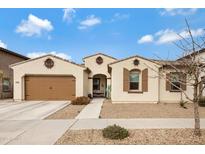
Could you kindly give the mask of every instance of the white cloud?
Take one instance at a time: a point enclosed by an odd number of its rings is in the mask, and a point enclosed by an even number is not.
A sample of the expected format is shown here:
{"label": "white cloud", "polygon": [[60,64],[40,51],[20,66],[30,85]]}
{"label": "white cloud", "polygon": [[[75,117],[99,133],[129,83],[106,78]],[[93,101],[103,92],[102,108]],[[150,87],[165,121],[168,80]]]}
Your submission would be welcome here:
{"label": "white cloud", "polygon": [[70,56],[66,54],[65,53],[52,51],[53,52],[32,52],[27,54],[27,56],[31,58],[35,58],[49,54],[50,54],[60,57],[64,59],[71,60],[72,59],[71,56]]}
{"label": "white cloud", "polygon": [[145,35],[141,37],[138,41],[139,44],[151,42],[153,42],[153,36],[151,35]]}
{"label": "white cloud", "polygon": [[93,26],[100,24],[101,24],[101,19],[97,17],[94,16],[96,15],[91,15],[89,16],[84,20],[80,22],[80,26],[77,28],[81,30],[83,29],[86,29]]}
{"label": "white cloud", "polygon": [[[156,43],[161,44],[168,43],[180,40],[183,39],[178,35],[180,35],[184,38],[189,38],[189,34],[187,30],[183,30],[179,32],[174,32],[176,31],[169,29],[165,29],[167,30],[162,30],[156,33],[155,35],[158,36],[158,41],[157,39]],[[197,28],[199,29],[191,30],[191,32],[194,38],[195,37],[201,36],[205,34],[205,31],[201,28]]]}
{"label": "white cloud", "polygon": [[5,48],[7,48],[7,44],[6,44],[0,40],[0,47],[7,49]]}
{"label": "white cloud", "polygon": [[111,22],[115,22],[115,21],[128,19],[130,16],[129,14],[125,14],[115,13],[112,18],[111,21]]}
{"label": "white cloud", "polygon": [[[161,30],[152,35],[150,34],[142,36],[138,41],[139,44],[151,42],[153,42],[157,44],[164,44],[177,41],[182,40],[184,38],[188,39],[189,37],[190,39],[190,36],[187,30],[184,29],[180,31],[176,31],[172,29],[164,29],[166,30]],[[201,28],[197,28],[199,29],[191,29],[191,32],[193,37],[197,37],[205,35],[205,30]],[[181,36],[183,37],[180,37]]]}
{"label": "white cloud", "polygon": [[75,16],[76,10],[72,8],[66,8],[68,9],[63,9],[64,14],[63,17],[63,21],[72,22],[72,20]]}
{"label": "white cloud", "polygon": [[180,40],[180,38],[175,31],[174,31],[170,29],[165,29],[167,30],[162,30],[157,32],[156,35],[157,36],[159,37],[157,41],[158,44],[162,44],[171,42],[175,41]]}
{"label": "white cloud", "polygon": [[164,10],[159,13],[163,16],[166,15],[174,16],[177,15],[190,15],[196,13],[197,9],[195,8],[188,8],[190,9],[186,8],[182,9],[170,8],[164,8],[166,9],[162,9]]}
{"label": "white cloud", "polygon": [[25,36],[29,36],[27,37],[34,36],[39,36],[44,32],[48,32],[53,30],[53,27],[50,21],[46,19],[41,19],[31,14],[30,13],[27,20],[22,20],[20,24],[20,25],[17,26],[16,32],[19,33],[23,34]]}

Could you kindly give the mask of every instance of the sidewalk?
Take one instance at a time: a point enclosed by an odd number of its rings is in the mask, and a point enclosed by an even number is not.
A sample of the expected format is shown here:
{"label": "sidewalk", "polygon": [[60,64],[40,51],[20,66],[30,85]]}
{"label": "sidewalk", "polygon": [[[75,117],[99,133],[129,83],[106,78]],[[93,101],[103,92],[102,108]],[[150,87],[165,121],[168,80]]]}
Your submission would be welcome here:
{"label": "sidewalk", "polygon": [[[102,129],[110,125],[116,124],[126,128],[129,129],[154,129],[173,128],[194,128],[194,119],[177,118],[157,119],[148,118],[144,119],[80,119],[69,129],[73,130],[92,129]],[[205,119],[201,119],[201,128],[205,128]]]}
{"label": "sidewalk", "polygon": [[101,109],[104,99],[105,98],[94,98],[91,102],[91,103],[86,106],[85,107],[78,115],[75,119],[98,119],[100,114]]}
{"label": "sidewalk", "polygon": [[[58,120],[29,120],[31,121],[25,120],[12,120],[0,121],[0,144],[11,144],[15,145],[24,144],[31,145],[37,144],[41,145],[43,144],[49,145],[53,144],[68,130],[73,130],[96,129],[102,129],[110,125],[116,124],[128,129],[166,129],[193,128],[194,126],[194,119],[175,118],[161,119],[153,119],[148,119],[80,119]],[[201,119],[201,128],[204,129],[205,127],[205,119]]]}

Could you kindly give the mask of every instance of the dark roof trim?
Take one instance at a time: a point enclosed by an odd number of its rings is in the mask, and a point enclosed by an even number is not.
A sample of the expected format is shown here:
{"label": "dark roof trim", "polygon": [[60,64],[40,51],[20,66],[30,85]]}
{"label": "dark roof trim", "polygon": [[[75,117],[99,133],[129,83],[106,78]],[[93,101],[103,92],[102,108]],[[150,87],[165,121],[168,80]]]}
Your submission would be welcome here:
{"label": "dark roof trim", "polygon": [[194,55],[195,54],[200,54],[205,52],[205,48],[202,49],[194,52],[193,52],[189,54],[178,59],[177,60],[177,61],[185,58],[188,58]]}
{"label": "dark roof trim", "polygon": [[117,59],[111,56],[101,53],[95,53],[97,54],[90,55],[83,58],[83,60],[97,55],[102,55],[108,57],[112,59],[117,60]]}
{"label": "dark roof trim", "polygon": [[86,67],[79,64],[77,64],[68,60],[61,58],[52,54],[49,54],[35,58],[26,60],[26,61],[19,62],[14,64],[11,64],[10,67],[11,67],[22,64],[28,62],[43,58],[44,57],[50,56],[58,59],[72,64],[80,67],[86,69]]}
{"label": "dark roof trim", "polygon": [[109,66],[123,61],[133,58],[139,58],[149,61],[158,65],[159,65],[161,64],[157,62],[150,59],[145,58],[137,55],[129,57],[119,60],[118,60],[109,64]]}
{"label": "dark roof trim", "polygon": [[31,59],[27,57],[12,51],[4,48],[0,47],[0,51],[7,52],[5,53],[11,54],[18,57],[22,58],[26,60]]}

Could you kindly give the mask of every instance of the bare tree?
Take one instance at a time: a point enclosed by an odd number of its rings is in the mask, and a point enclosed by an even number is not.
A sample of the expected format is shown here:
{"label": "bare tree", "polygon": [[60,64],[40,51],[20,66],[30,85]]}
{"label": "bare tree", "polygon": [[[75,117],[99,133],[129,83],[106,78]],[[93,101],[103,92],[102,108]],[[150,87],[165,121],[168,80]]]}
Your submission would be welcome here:
{"label": "bare tree", "polygon": [[[203,83],[205,83],[205,78],[202,77],[205,75],[205,62],[204,58],[200,56],[202,50],[203,51],[204,49],[205,41],[204,37],[197,38],[193,36],[193,32],[190,28],[189,23],[185,20],[187,28],[186,33],[182,34],[177,34],[179,38],[179,41],[174,43],[181,51],[182,54],[179,59],[175,61],[161,60],[160,61],[163,66],[161,67],[159,75],[160,78],[163,78],[168,82],[174,87],[175,87],[185,96],[188,101],[193,102],[194,110],[194,121],[195,119],[194,134],[198,136],[202,135],[201,134],[200,127],[199,102],[199,101],[202,95],[202,93],[205,87]],[[177,85],[173,83],[173,78],[175,77],[171,76],[167,77],[167,67],[173,71],[172,73],[178,73],[179,77],[178,81],[181,85]],[[192,87],[193,91],[193,96],[190,96],[185,89],[184,86],[187,86]],[[153,70],[156,71],[156,69],[149,67]]]}

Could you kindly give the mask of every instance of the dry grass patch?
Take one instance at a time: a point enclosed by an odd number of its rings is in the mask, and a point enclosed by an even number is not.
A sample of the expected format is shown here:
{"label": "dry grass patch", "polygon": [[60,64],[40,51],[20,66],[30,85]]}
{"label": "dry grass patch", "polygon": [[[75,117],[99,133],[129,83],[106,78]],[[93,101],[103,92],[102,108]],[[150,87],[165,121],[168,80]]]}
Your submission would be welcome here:
{"label": "dry grass patch", "polygon": [[135,130],[129,130],[129,137],[126,138],[122,140],[115,140],[105,139],[102,135],[102,130],[69,130],[55,143],[58,144],[72,144],[70,145],[77,144],[164,144],[170,144],[174,145],[183,144],[205,144],[205,129],[202,130],[202,135],[201,137],[197,137],[193,135],[193,129],[137,129]]}
{"label": "dry grass patch", "polygon": [[[107,100],[105,100],[102,107],[101,114],[101,118],[192,118],[194,117],[193,112],[193,104],[190,103],[185,105],[188,108],[186,109],[182,108],[179,104],[175,103],[171,103],[147,104],[134,104],[130,103],[120,104],[112,104],[111,101]],[[205,118],[205,107],[199,107],[200,116],[201,118]]]}
{"label": "dry grass patch", "polygon": [[51,115],[46,118],[47,119],[74,119],[81,111],[85,106],[86,105],[69,105],[67,106]]}

